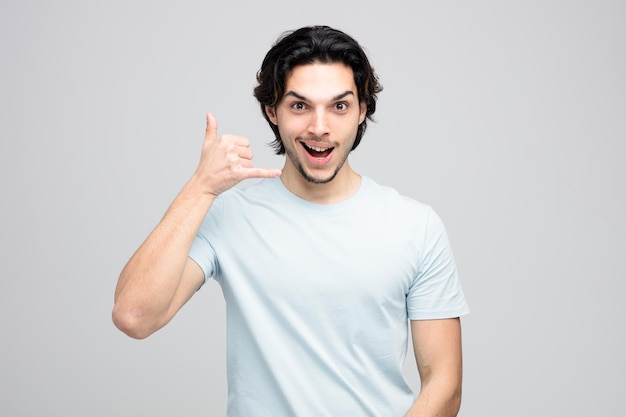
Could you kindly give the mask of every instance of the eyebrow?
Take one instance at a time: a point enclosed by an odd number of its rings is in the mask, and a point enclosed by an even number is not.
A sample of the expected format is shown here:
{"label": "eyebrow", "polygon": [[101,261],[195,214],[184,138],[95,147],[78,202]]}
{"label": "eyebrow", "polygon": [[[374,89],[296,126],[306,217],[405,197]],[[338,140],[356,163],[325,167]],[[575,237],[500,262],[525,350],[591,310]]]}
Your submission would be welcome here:
{"label": "eyebrow", "polygon": [[[291,90],[284,94],[284,97],[291,96],[303,101],[309,101],[306,97],[299,94],[294,91]],[[350,90],[348,90],[344,92],[333,97],[330,101],[335,101],[340,100],[350,95],[354,96],[354,92]]]}

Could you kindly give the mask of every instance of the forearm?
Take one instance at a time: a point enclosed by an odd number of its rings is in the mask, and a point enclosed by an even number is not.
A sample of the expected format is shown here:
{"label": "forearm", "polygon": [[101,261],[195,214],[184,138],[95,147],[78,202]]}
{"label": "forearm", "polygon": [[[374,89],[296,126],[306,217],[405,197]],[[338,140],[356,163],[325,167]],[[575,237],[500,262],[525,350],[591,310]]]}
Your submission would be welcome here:
{"label": "forearm", "polygon": [[444,381],[432,381],[423,385],[419,395],[411,408],[410,408],[405,417],[457,417],[461,402],[461,385]]}
{"label": "forearm", "polygon": [[115,294],[114,320],[119,327],[128,329],[127,333],[134,333],[136,337],[144,337],[163,325],[163,321],[168,319],[168,313],[182,277],[192,242],[202,222],[213,202],[214,197],[198,191],[193,179],[186,184],[173,202],[160,222],[135,253],[121,272]]}

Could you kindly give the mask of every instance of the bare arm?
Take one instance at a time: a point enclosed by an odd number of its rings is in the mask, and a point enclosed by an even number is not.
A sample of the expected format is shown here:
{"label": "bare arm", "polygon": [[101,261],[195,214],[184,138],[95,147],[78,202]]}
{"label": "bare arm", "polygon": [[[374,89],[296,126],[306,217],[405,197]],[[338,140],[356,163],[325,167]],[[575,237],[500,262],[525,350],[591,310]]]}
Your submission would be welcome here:
{"label": "bare arm", "polygon": [[169,322],[179,309],[186,303],[202,284],[204,277],[201,268],[188,258],[190,248],[204,218],[217,196],[247,178],[279,177],[281,170],[254,168],[251,161],[252,152],[249,148],[249,140],[241,136],[227,135],[217,138],[217,124],[212,114],[207,114],[207,127],[199,165],[193,175],[175,199],[160,222],[127,263],[120,275],[115,293],[113,320],[116,326],[131,337],[145,338]]}
{"label": "bare arm", "polygon": [[460,321],[457,317],[453,319],[431,320],[419,320],[411,321],[412,336],[416,360],[421,381],[421,390],[415,402],[405,417],[455,417],[458,413],[461,401],[462,379],[462,353]]}

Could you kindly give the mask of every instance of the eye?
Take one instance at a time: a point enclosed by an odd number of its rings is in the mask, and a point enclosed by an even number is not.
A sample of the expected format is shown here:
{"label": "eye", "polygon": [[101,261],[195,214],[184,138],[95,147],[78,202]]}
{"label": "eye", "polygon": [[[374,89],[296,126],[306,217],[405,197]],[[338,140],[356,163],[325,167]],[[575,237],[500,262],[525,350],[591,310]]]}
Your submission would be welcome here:
{"label": "eye", "polygon": [[301,102],[295,102],[291,104],[291,108],[298,111],[305,110],[306,108],[306,107],[305,103]]}
{"label": "eye", "polygon": [[344,111],[348,109],[348,104],[345,102],[339,102],[335,104],[335,109],[339,111]]}

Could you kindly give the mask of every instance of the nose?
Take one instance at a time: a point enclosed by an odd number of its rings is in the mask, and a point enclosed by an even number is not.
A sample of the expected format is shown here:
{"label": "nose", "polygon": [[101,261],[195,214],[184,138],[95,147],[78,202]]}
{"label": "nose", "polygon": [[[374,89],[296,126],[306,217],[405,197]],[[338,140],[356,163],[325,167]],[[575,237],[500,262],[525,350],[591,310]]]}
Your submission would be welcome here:
{"label": "nose", "polygon": [[318,109],[312,113],[309,128],[310,133],[318,137],[326,136],[329,132],[328,120],[328,116],[325,109]]}

